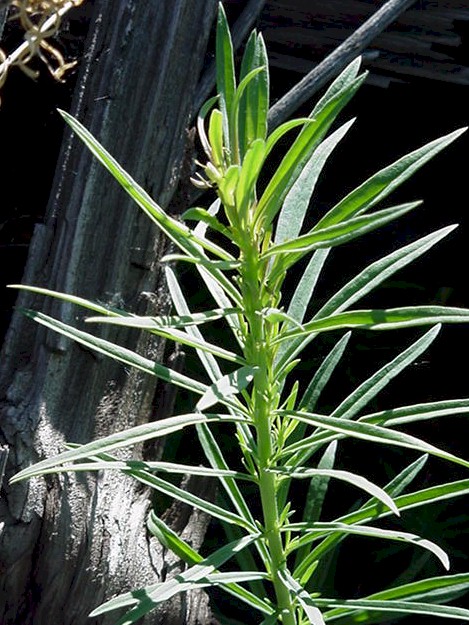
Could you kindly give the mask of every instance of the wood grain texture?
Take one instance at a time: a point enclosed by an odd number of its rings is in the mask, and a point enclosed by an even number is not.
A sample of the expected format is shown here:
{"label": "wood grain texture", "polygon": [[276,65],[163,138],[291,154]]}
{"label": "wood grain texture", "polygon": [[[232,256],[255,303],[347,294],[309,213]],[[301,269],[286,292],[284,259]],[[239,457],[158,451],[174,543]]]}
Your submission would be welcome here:
{"label": "wood grain texture", "polygon": [[[0,519],[4,524],[0,539],[0,624],[5,625],[108,625],[116,620],[110,617],[88,620],[87,614],[110,596],[158,580],[165,566],[163,549],[147,536],[145,522],[150,504],[148,492],[130,479],[110,473],[97,476],[82,475],[36,480],[5,489],[0,504]],[[161,0],[156,3],[143,3],[136,0],[98,0],[93,3],[90,32],[71,111],[163,206],[169,203],[177,184],[193,97],[216,7],[215,0],[195,4],[189,0]],[[23,282],[115,302],[141,314],[166,310],[169,305],[157,262],[167,245],[147,219],[75,137],[66,129],[44,224],[36,227]],[[154,380],[91,353],[34,324],[15,313],[2,351],[0,375],[0,440],[11,447],[8,475],[62,449],[65,441],[82,442],[164,415],[159,414]],[[194,624],[208,615],[207,601],[202,595],[196,600],[175,602],[170,610],[153,614],[143,622],[170,625]],[[68,322],[80,325],[82,313],[65,304],[26,295],[19,296],[19,305],[39,309]],[[105,329],[103,333],[151,358],[162,359],[164,344],[123,330],[116,334]],[[196,524],[195,543],[197,547],[205,526],[193,512],[187,516],[188,534]]]}

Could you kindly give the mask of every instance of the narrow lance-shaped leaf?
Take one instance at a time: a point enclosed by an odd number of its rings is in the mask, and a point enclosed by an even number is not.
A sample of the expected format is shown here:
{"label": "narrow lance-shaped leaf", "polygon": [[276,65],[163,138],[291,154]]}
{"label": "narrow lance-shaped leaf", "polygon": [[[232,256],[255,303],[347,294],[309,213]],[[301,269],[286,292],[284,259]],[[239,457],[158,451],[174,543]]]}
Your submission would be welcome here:
{"label": "narrow lance-shaped leaf", "polygon": [[[274,129],[268,138],[269,151],[273,148],[281,137],[292,128],[296,127],[299,123],[313,122],[330,103],[334,101],[339,94],[347,92],[348,88],[353,86],[360,70],[361,62],[361,57],[356,57],[341,73],[328,88],[325,94],[316,104],[309,118],[301,119],[295,119],[285,122],[278,127]],[[365,72],[364,77],[367,77]]]}
{"label": "narrow lance-shaped leaf", "polygon": [[353,61],[349,63],[335,79],[327,89],[325,93],[316,104],[312,112],[311,116],[314,117],[340,92],[346,87],[351,85],[358,75],[362,62],[362,56],[358,56]]}
{"label": "narrow lance-shaped leaf", "polygon": [[[377,611],[387,613],[423,615],[438,616],[450,619],[458,619],[464,621],[469,621],[469,610],[453,606],[442,606],[431,603],[423,603],[419,602],[398,600],[390,601],[386,601],[366,599],[324,599],[316,600],[316,604],[324,608],[338,607],[345,608],[348,614],[352,615],[355,611],[360,610]],[[328,622],[343,616],[346,612],[332,613],[325,612],[324,617]]]}
{"label": "narrow lance-shaped leaf", "polygon": [[437,337],[441,329],[441,325],[437,325],[432,328],[391,361],[385,365],[361,384],[350,394],[345,398],[333,412],[331,416],[346,419],[351,419],[357,414],[389,384],[394,378],[405,370],[408,366],[416,361],[429,347]]}
{"label": "narrow lance-shaped leaf", "polygon": [[126,311],[108,304],[104,304],[100,302],[96,302],[77,296],[40,287],[26,285],[12,284],[7,287],[9,288],[13,288],[52,297],[76,305],[103,315],[116,316],[128,314]]}
{"label": "narrow lance-shaped leaf", "polygon": [[[258,136],[255,130],[256,126],[257,106],[252,107],[248,99],[252,90],[254,98],[257,94],[257,86],[254,81],[246,91],[240,101],[238,126],[239,144],[240,153],[242,160],[248,148],[249,144],[257,138],[266,138]],[[256,31],[252,31],[245,45],[240,69],[239,78],[242,79],[254,68],[263,65],[258,63],[256,52],[257,36]]]}
{"label": "narrow lance-shaped leaf", "polygon": [[[134,463],[133,467],[124,469],[123,472],[139,481],[145,485],[165,495],[181,502],[191,507],[195,507],[208,515],[227,523],[238,525],[246,530],[250,533],[257,532],[255,526],[238,515],[208,500],[202,498],[185,489],[179,487],[174,484],[155,475],[150,471],[140,468],[138,463]],[[116,458],[108,453],[100,453],[93,455],[89,458],[98,462],[117,462]]]}
{"label": "narrow lance-shaped leaf", "polygon": [[424,420],[438,418],[444,416],[452,416],[460,414],[465,414],[469,412],[469,399],[457,399],[453,400],[445,400],[439,401],[400,407],[361,416],[358,420],[388,427]]}
{"label": "narrow lance-shaped leaf", "polygon": [[[300,236],[295,239],[273,246],[262,255],[267,258],[281,254],[289,254],[287,258],[283,260],[280,266],[285,269],[291,266],[306,253],[315,249],[334,247],[348,242],[380,227],[416,208],[422,202],[412,202],[375,212],[368,215],[359,216],[326,228],[314,228],[308,233]],[[276,271],[272,271],[273,276],[280,270],[276,266]]]}
{"label": "narrow lance-shaped leaf", "polygon": [[230,129],[228,123],[231,118],[236,86],[234,67],[233,48],[231,37],[223,5],[219,3],[216,34],[216,75],[217,91],[220,97],[220,104],[223,115],[225,145],[230,150]]}
{"label": "narrow lance-shaped leaf", "polygon": [[315,408],[322,392],[332,375],[341,359],[351,337],[351,333],[347,332],[334,346],[327,356],[326,356],[314,375],[303,396],[300,403],[300,408],[312,412]]}
{"label": "narrow lance-shaped leaf", "polygon": [[42,325],[59,333],[81,344],[90,349],[155,376],[165,381],[187,389],[201,395],[205,393],[208,387],[204,384],[169,368],[146,358],[128,349],[106,340],[82,331],[39,312],[24,310],[24,314]]}
{"label": "narrow lance-shaped leaf", "polygon": [[215,573],[209,574],[201,580],[186,582],[181,582],[178,587],[176,592],[166,590],[166,595],[162,594],[161,598],[155,602],[146,595],[147,589],[142,589],[134,592],[134,596],[139,598],[139,603],[118,620],[114,625],[131,625],[134,623],[139,623],[144,616],[154,610],[157,605],[167,600],[176,594],[183,593],[192,590],[199,590],[213,586],[217,587],[235,582],[243,582],[257,580],[264,577],[266,575],[258,572],[229,572],[225,573]]}
{"label": "narrow lance-shaped leaf", "polygon": [[322,249],[315,252],[308,264],[293,294],[288,307],[288,314],[293,317],[299,322],[302,323],[316,286],[318,279],[329,254],[330,249]]}
{"label": "narrow lance-shaped leaf", "polygon": [[[243,96],[246,91],[259,74],[266,70],[263,66],[253,68],[247,75],[242,78],[236,91],[235,97],[233,102],[230,125],[232,136],[232,149],[234,162],[241,164],[243,159],[239,144],[239,127],[238,129],[240,102]],[[264,137],[261,138],[263,141]]]}
{"label": "narrow lance-shaped leaf", "polygon": [[[428,454],[424,454],[406,467],[401,471],[385,486],[385,490],[393,497],[400,495],[417,477],[425,466],[428,459]],[[369,502],[363,505],[366,506]],[[376,503],[373,500],[372,503]]]}
{"label": "narrow lance-shaped leaf", "polygon": [[250,384],[253,379],[256,367],[246,366],[222,377],[209,387],[200,400],[197,402],[196,409],[202,411],[210,407],[219,402],[224,404],[229,397],[242,391]]}
{"label": "narrow lance-shaped leaf", "polygon": [[323,533],[337,533],[349,535],[353,534],[388,540],[400,541],[420,547],[427,550],[435,555],[440,561],[446,570],[449,570],[450,563],[447,553],[441,548],[433,542],[413,533],[384,529],[376,527],[361,525],[353,525],[336,522],[331,522],[323,523],[315,522],[313,523],[294,523],[286,525],[281,529],[287,532],[301,532],[302,536],[298,541],[298,545],[304,545],[314,540]]}
{"label": "narrow lance-shaped leaf", "polygon": [[[392,600],[399,599],[410,601],[426,602],[427,601],[438,604],[444,604],[464,594],[469,587],[469,574],[457,574],[452,576],[435,577],[403,585],[370,595],[366,599]],[[354,611],[353,616],[354,620],[365,625],[372,625],[382,623],[382,615],[378,612],[372,612],[368,610]],[[344,617],[347,619],[344,623],[349,622],[350,614],[348,610],[342,608],[338,608],[328,612],[330,618],[335,617]]]}
{"label": "narrow lance-shaped leaf", "polygon": [[188,334],[183,328],[183,330],[163,324],[158,318],[150,317],[129,317],[91,317],[86,319],[87,322],[94,322],[146,330],[154,334],[171,340],[177,343],[205,351],[225,360],[243,365],[247,364],[245,359],[241,356],[219,346],[197,338]]}
{"label": "narrow lance-shaped leaf", "polygon": [[144,316],[137,316],[133,315],[130,317],[114,316],[113,318],[103,317],[90,317],[85,320],[89,322],[98,322],[119,325],[124,325],[129,324],[128,327],[132,327],[144,329],[165,328],[184,328],[188,326],[200,325],[206,323],[234,314],[239,314],[240,309],[236,308],[230,308],[228,309],[220,309],[208,310],[203,312],[184,315]]}
{"label": "narrow lance-shaped leaf", "polygon": [[266,155],[269,155],[282,138],[289,132],[294,129],[300,126],[304,126],[309,125],[314,123],[314,120],[309,117],[305,117],[303,118],[298,118],[284,122],[270,134],[268,136],[266,140]]}
{"label": "narrow lance-shaped leaf", "polygon": [[342,470],[326,469],[313,469],[302,467],[295,467],[293,468],[278,468],[272,471],[282,476],[285,475],[292,478],[298,478],[300,479],[314,477],[324,477],[337,479],[346,482],[363,490],[383,503],[392,510],[395,514],[400,515],[392,499],[384,490],[377,486],[369,480],[357,474]]}
{"label": "narrow lance-shaped leaf", "polygon": [[[144,593],[154,604],[162,602],[181,591],[180,586],[185,583],[195,583],[203,579],[212,573],[236,554],[238,550],[244,549],[258,539],[259,535],[253,534],[232,543],[225,545],[200,562],[194,565],[174,578],[166,582],[149,586],[144,589]],[[113,610],[125,608],[139,603],[138,592],[129,592],[116,597],[105,603],[91,613],[89,617],[96,617]],[[185,586],[185,590],[189,589]]]}
{"label": "narrow lance-shaped leaf", "polygon": [[251,533],[255,531],[255,527],[244,518],[212,502],[202,498],[194,494],[175,485],[171,482],[162,479],[148,471],[139,469],[129,469],[124,472],[155,490],[183,503],[191,507],[195,507],[210,516],[226,523],[232,523],[241,527]]}
{"label": "narrow lance-shaped leaf", "polygon": [[59,111],[65,120],[95,156],[105,167],[144,211],[165,233],[179,247],[195,256],[200,256],[200,247],[204,247],[225,260],[232,260],[232,258],[226,251],[205,239],[198,239],[190,229],[180,222],[167,214],[137,183],[117,162],[80,122],[64,111]]}
{"label": "narrow lance-shaped leaf", "polygon": [[[305,422],[315,427],[335,432],[342,435],[378,443],[414,449],[416,451],[429,454],[469,468],[469,462],[410,435],[400,432],[362,422],[352,422],[338,418],[302,412],[290,411],[276,411],[281,415],[288,416]],[[322,433],[314,435],[307,440],[293,445],[284,449],[284,454],[288,455],[293,450],[301,450],[303,445],[308,446],[312,444],[316,437],[321,441]],[[330,442],[326,440],[321,442]]]}
{"label": "narrow lance-shaped leaf", "polygon": [[306,125],[285,156],[269,182],[259,201],[257,208],[257,217],[262,220],[264,228],[269,227],[281,207],[288,192],[300,174],[304,165],[322,140],[335,119],[342,109],[360,87],[366,76],[362,75],[345,87],[331,98],[323,108],[316,113],[311,123]]}
{"label": "narrow lance-shaped leaf", "polygon": [[241,298],[237,289],[216,266],[212,266],[203,251],[203,247],[224,261],[235,261],[233,257],[219,246],[204,238],[200,238],[192,231],[179,221],[169,216],[132,178],[100,144],[87,129],[83,127],[80,123],[67,113],[60,111],[63,117],[94,155],[116,179],[137,204],[178,247],[204,264],[205,268],[229,295],[233,302],[240,304]]}
{"label": "narrow lance-shaped leaf", "polygon": [[324,166],[334,149],[349,130],[355,120],[352,119],[337,130],[320,144],[304,167],[302,171],[286,196],[276,224],[275,244],[279,244],[297,237],[300,231],[319,176]]}
{"label": "narrow lance-shaped leaf", "polygon": [[[299,537],[290,543],[293,550],[299,544],[300,548],[297,553],[303,552],[304,556],[301,558],[296,557],[294,573],[298,578],[304,579],[304,584],[309,580],[312,572],[312,567],[329,552],[340,542],[346,537],[343,533],[336,532],[324,539],[319,546],[312,550],[301,547],[306,537]],[[396,498],[412,481],[419,473],[425,464],[429,455],[425,454],[412,463],[398,474],[383,488],[391,497]],[[368,509],[370,505],[377,505],[386,510],[386,514],[390,513],[389,509],[384,507],[373,498],[362,505],[359,510]],[[361,519],[354,524],[352,519],[350,525],[357,527],[360,522],[365,522]],[[376,518],[373,515],[369,518],[365,517],[367,521]],[[343,521],[343,518],[337,522]]]}
{"label": "narrow lance-shaped leaf", "polygon": [[[413,492],[394,496],[394,502],[400,511],[408,510],[443,501],[457,497],[469,494],[469,480],[459,480],[459,481],[442,484]],[[336,521],[353,525],[368,523],[370,521],[389,516],[392,513],[379,502],[368,503],[358,510],[339,517]],[[332,549],[341,538],[341,534],[334,534],[324,539],[320,544],[311,551],[309,557],[314,560],[321,559],[326,553]]]}
{"label": "narrow lance-shaped leaf", "polygon": [[349,328],[361,328],[369,330],[385,330],[443,323],[469,323],[469,310],[467,309],[439,306],[416,306],[392,309],[370,310],[359,310],[346,312],[315,320],[304,324],[304,330],[293,329],[286,332],[274,342],[279,343],[296,337],[313,333]]}
{"label": "narrow lance-shaped leaf", "polygon": [[[255,481],[250,475],[234,471],[214,469],[201,466],[188,465],[169,462],[159,461],[123,460],[102,460],[96,457],[96,459],[89,462],[69,463],[41,470],[41,475],[52,473],[87,471],[118,470],[118,471],[139,470],[157,473],[167,473],[177,475],[195,475],[218,478],[223,477],[228,477],[250,481]],[[68,445],[66,447],[79,448],[79,445]]]}
{"label": "narrow lance-shaped leaf", "polygon": [[314,316],[321,317],[340,312],[348,308],[390,277],[395,273],[409,264],[431,249],[437,243],[454,230],[457,226],[453,225],[441,229],[398,249],[368,266],[329,299]]}
{"label": "narrow lance-shaped leaf", "polygon": [[[208,574],[200,580],[180,582],[177,589],[164,587],[168,582],[162,582],[158,588],[154,586],[134,591],[133,596],[138,599],[138,605],[133,608],[118,620],[114,625],[131,625],[135,623],[141,622],[142,617],[154,610],[157,605],[166,601],[176,594],[183,593],[192,590],[207,588],[212,586],[221,587],[239,582],[248,582],[263,579],[267,576],[265,573],[254,571],[248,571],[244,572],[232,572],[214,573]],[[158,596],[156,601],[147,594],[150,589],[153,596]],[[108,611],[119,609],[112,607]],[[96,610],[91,614],[96,614]]]}
{"label": "narrow lance-shaped leaf", "polygon": [[421,148],[410,153],[377,173],[349,194],[327,213],[317,224],[317,228],[326,228],[350,218],[367,210],[383,199],[417,171],[422,166],[461,135],[467,128],[462,128],[427,144]]}
{"label": "narrow lance-shaped leaf", "polygon": [[242,158],[254,140],[260,139],[265,140],[267,132],[267,117],[269,106],[269,82],[268,59],[264,41],[262,35],[253,32],[250,37],[246,46],[241,65],[240,78],[242,79],[253,69],[262,67],[263,71],[249,84],[240,101],[239,114],[239,126],[240,148]]}
{"label": "narrow lance-shaped leaf", "polygon": [[448,576],[436,577],[418,581],[392,588],[372,594],[367,598],[372,599],[388,600],[403,599],[416,601],[431,600],[437,603],[444,603],[465,591],[469,588],[469,573],[463,573]]}
{"label": "narrow lance-shaped leaf", "polygon": [[192,413],[188,413],[137,426],[121,431],[61,453],[51,458],[46,459],[19,472],[12,479],[12,483],[40,475],[44,471],[66,464],[96,456],[156,438],[169,435],[186,427],[200,423],[219,422],[234,422],[241,418],[231,415],[227,415]]}
{"label": "narrow lance-shaped leaf", "polygon": [[163,546],[177,555],[181,560],[187,564],[196,564],[202,561],[203,557],[186,542],[181,538],[157,516],[154,510],[151,510],[147,520],[147,526],[151,534],[156,537]]}

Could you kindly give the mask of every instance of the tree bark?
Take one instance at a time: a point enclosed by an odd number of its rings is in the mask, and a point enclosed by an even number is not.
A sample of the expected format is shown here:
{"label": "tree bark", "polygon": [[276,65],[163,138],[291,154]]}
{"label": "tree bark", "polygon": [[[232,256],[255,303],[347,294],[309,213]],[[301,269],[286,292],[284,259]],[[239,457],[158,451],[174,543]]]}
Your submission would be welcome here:
{"label": "tree bark", "polygon": [[[5,480],[0,509],[0,624],[4,625],[106,625],[116,621],[110,617],[88,620],[87,614],[109,596],[162,579],[166,565],[163,549],[146,535],[145,522],[150,505],[148,493],[131,479],[111,474],[54,476],[10,487]],[[93,12],[88,40],[71,111],[163,206],[168,205],[178,181],[194,94],[217,1],[164,0],[143,3],[137,0],[97,0],[91,4]],[[44,224],[36,227],[23,282],[93,298],[105,298],[142,314],[167,310],[168,304],[158,262],[167,244],[114,181],[70,133],[66,130]],[[6,338],[0,364],[0,442],[10,447],[7,477],[40,459],[61,451],[66,441],[82,443],[160,416],[154,380],[92,353],[35,325],[15,312]],[[143,622],[170,625],[208,623],[209,611],[204,594],[172,605],[171,610],[156,611]],[[68,305],[23,293],[18,299],[21,306],[40,309],[69,323],[80,324],[82,315]],[[163,358],[164,343],[127,332],[107,329],[102,333],[154,359]],[[199,547],[206,521],[194,512],[180,510],[184,520],[184,532]]]}

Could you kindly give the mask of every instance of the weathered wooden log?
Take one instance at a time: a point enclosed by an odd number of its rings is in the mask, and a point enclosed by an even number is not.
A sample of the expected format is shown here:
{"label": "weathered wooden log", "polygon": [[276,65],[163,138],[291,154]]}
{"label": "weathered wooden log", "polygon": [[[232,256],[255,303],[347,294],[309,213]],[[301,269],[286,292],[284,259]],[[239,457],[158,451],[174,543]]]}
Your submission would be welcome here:
{"label": "weathered wooden log", "polygon": [[[105,625],[116,621],[109,616],[89,621],[87,614],[111,595],[160,580],[166,565],[164,550],[146,534],[145,521],[150,505],[148,493],[127,477],[107,473],[99,476],[75,475],[34,480],[11,488],[6,482],[0,504],[0,520],[4,523],[0,538],[0,624],[5,625]],[[163,206],[168,204],[177,185],[195,87],[201,70],[209,32],[216,10],[216,1],[164,0],[154,3],[135,0],[97,0],[89,5],[92,12],[86,55],[82,61],[72,111]],[[44,224],[36,227],[23,282],[90,297],[113,300],[137,312],[167,310],[168,302],[157,262],[167,244],[116,183],[70,133],[66,130]],[[0,441],[11,446],[7,476],[38,460],[60,451],[67,440],[80,443],[161,416],[153,378],[126,371],[121,365],[97,356],[35,325],[18,313],[13,316],[2,353],[0,375]],[[208,623],[209,612],[204,594],[172,604],[171,609],[155,613],[143,622],[170,625]],[[21,306],[39,308],[68,322],[81,323],[80,313],[66,305],[25,294],[18,299]],[[164,344],[121,331],[116,339],[150,357],[162,358]],[[185,533],[199,546],[206,522],[197,514],[185,511]]]}

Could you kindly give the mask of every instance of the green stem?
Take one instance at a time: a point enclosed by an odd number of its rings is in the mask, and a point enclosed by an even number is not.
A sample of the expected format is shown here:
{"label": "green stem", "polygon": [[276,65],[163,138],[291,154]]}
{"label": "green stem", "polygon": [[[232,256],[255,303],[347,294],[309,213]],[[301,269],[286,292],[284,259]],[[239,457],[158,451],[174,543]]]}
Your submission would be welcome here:
{"label": "green stem", "polygon": [[281,615],[283,625],[297,625],[295,610],[289,591],[278,574],[286,567],[286,557],[280,527],[280,522],[277,498],[277,477],[271,470],[273,463],[272,427],[271,416],[276,408],[277,394],[274,388],[275,382],[272,378],[274,355],[271,347],[266,323],[259,312],[273,303],[264,301],[262,284],[259,279],[260,253],[256,248],[255,241],[251,240],[252,248],[244,250],[245,258],[242,271],[243,293],[249,332],[246,342],[246,359],[258,368],[253,383],[252,403],[253,417],[257,433],[257,457],[260,495],[262,508],[265,537],[270,559],[270,572],[276,596],[278,610]]}
{"label": "green stem", "polygon": [[[289,590],[287,589],[279,576],[279,572],[285,568],[286,560],[280,529],[279,517],[276,496],[277,498],[275,475],[262,467],[259,467],[259,485],[264,521],[265,532],[271,563],[271,574],[276,596],[278,609],[282,616],[283,625],[296,625],[295,609],[292,603]],[[258,442],[260,444],[264,437],[259,428],[258,431]]]}

